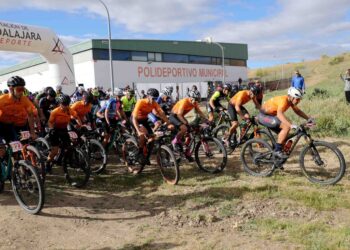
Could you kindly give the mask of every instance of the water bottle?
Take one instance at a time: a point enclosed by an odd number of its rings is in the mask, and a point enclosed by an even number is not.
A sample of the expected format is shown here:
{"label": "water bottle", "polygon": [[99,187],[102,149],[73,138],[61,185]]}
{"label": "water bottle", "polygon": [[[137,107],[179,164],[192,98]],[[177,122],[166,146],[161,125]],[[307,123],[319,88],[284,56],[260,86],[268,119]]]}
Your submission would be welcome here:
{"label": "water bottle", "polygon": [[289,139],[285,144],[283,150],[284,152],[289,153],[292,145],[293,144],[293,140]]}

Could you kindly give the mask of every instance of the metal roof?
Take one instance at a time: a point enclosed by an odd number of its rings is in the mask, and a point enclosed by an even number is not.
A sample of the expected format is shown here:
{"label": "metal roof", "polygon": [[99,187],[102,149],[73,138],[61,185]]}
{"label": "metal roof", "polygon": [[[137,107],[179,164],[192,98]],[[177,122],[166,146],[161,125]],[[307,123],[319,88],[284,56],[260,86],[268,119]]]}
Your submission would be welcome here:
{"label": "metal roof", "polygon": [[[152,52],[169,53],[217,57],[222,57],[222,52],[218,45],[203,42],[185,41],[155,40],[139,40],[117,39],[112,39],[112,49],[119,50],[142,51]],[[247,44],[227,43],[220,43],[224,48],[224,54],[225,58],[248,60],[248,49]],[[108,40],[104,39],[93,39],[71,46],[69,49],[73,55],[87,50],[96,49],[108,49]],[[0,70],[0,75],[4,75],[13,72],[41,64],[46,62],[43,58],[39,57],[23,63]]]}

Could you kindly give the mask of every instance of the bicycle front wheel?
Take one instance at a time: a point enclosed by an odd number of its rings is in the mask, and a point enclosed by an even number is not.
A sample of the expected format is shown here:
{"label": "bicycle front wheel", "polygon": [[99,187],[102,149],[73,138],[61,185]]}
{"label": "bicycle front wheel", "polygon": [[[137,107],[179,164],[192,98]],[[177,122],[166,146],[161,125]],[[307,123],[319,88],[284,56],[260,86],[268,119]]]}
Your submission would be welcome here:
{"label": "bicycle front wheel", "polygon": [[128,138],[123,145],[122,148],[123,159],[125,163],[126,167],[128,167],[128,171],[134,174],[138,174],[142,172],[144,167],[144,159],[140,159],[139,148],[136,139],[132,138]]}
{"label": "bicycle front wheel", "polygon": [[221,142],[216,138],[206,138],[200,140],[197,144],[195,150],[195,160],[198,167],[202,170],[206,172],[213,173],[217,173],[222,171],[226,167],[227,159],[227,153],[225,148]]}
{"label": "bicycle front wheel", "polygon": [[16,162],[12,170],[11,178],[12,188],[16,199],[20,206],[28,213],[32,214],[36,214],[40,212],[44,204],[44,190],[41,179],[36,170],[30,163],[23,160],[19,160],[21,161]]}
{"label": "bicycle front wheel", "polygon": [[300,154],[300,166],[304,174],[310,182],[316,183],[324,185],[331,185],[335,184],[343,178],[345,172],[346,166],[344,157],[340,150],[333,144],[327,142],[321,141],[315,141],[310,145],[304,147]]}
{"label": "bicycle front wheel", "polygon": [[176,185],[178,183],[180,176],[180,170],[173,152],[169,147],[165,145],[161,145],[158,150],[157,155],[157,162],[160,168],[160,171],[162,175],[165,182],[172,185]]}
{"label": "bicycle front wheel", "polygon": [[273,150],[269,143],[264,140],[260,139],[251,139],[246,142],[242,148],[240,157],[243,164],[244,170],[249,174],[254,176],[263,177],[272,175],[273,171],[274,171]]}
{"label": "bicycle front wheel", "polygon": [[86,185],[90,177],[90,168],[88,163],[86,154],[85,154],[79,149],[75,148],[67,151],[65,153],[63,161],[63,168],[65,175],[65,177],[69,184],[77,188],[80,188]]}
{"label": "bicycle front wheel", "polygon": [[102,173],[105,169],[107,164],[107,155],[105,150],[103,146],[98,140],[94,139],[90,139],[88,142],[88,149],[89,163],[91,171],[94,174],[98,174]]}

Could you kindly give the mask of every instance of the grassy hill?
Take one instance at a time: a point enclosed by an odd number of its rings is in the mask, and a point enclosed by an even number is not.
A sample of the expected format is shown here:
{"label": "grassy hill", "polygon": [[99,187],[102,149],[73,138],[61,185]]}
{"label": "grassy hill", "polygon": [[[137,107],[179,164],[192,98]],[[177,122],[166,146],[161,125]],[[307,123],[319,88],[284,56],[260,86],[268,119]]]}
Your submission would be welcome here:
{"label": "grassy hill", "polygon": [[[293,73],[297,68],[305,78],[306,86],[306,96],[299,105],[304,112],[316,118],[317,123],[317,127],[314,132],[321,136],[338,136],[336,137],[350,136],[350,105],[347,105],[344,94],[344,82],[340,79],[339,74],[344,73],[347,68],[350,68],[350,53],[344,53],[334,57],[323,56],[318,60],[296,63],[292,63],[284,64],[284,77],[291,77]],[[248,74],[250,78],[259,77],[264,81],[273,80],[278,79],[281,75],[282,65],[273,67],[250,70]],[[263,100],[266,100],[277,95],[282,95],[286,93],[286,90],[267,93]],[[294,122],[302,122],[296,117],[292,111],[288,111],[287,115]]]}

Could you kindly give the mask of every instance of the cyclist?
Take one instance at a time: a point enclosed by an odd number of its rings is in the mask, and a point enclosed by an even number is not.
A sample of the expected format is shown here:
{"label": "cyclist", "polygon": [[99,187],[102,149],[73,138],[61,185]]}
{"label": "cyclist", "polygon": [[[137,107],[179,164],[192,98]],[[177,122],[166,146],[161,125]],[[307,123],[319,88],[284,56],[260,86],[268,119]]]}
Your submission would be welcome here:
{"label": "cyclist", "polygon": [[64,149],[70,142],[70,138],[68,133],[67,126],[72,118],[76,119],[80,127],[82,125],[79,117],[76,112],[72,110],[69,106],[71,100],[69,96],[62,93],[58,98],[58,102],[59,106],[52,111],[49,118],[48,122],[49,132],[49,139],[51,147],[51,150],[47,159],[46,165],[46,169],[50,174],[52,166],[52,162],[54,158],[57,154],[59,149],[60,142],[62,143]]}
{"label": "cyclist", "polygon": [[146,98],[138,100],[136,104],[131,117],[131,121],[136,131],[139,138],[139,151],[140,159],[143,160],[143,149],[146,143],[147,136],[154,134],[148,122],[148,114],[152,112],[156,113],[158,117],[159,117],[165,122],[169,125],[169,121],[159,105],[156,100],[159,96],[159,90],[153,88],[148,89]]}
{"label": "cyclist", "polygon": [[77,113],[77,115],[80,119],[82,123],[86,123],[88,120],[87,116],[91,111],[93,99],[93,95],[92,94],[88,92],[84,92],[83,94],[83,98],[81,101],[75,102],[75,103],[71,105],[70,109]]}
{"label": "cyclist", "polygon": [[[183,99],[177,102],[172,109],[169,118],[170,122],[177,128],[179,128],[179,131],[175,137],[172,141],[173,147],[177,150],[182,149],[182,145],[183,137],[187,131],[189,123],[185,117],[185,115],[195,108],[196,113],[201,117],[207,120],[207,118],[204,114],[200,109],[199,105],[200,97],[200,93],[197,91],[189,91],[188,94],[189,97]],[[190,155],[185,154],[186,158],[191,161],[192,159]]]}
{"label": "cyclist", "polygon": [[74,103],[78,101],[82,100],[83,96],[83,94],[85,91],[84,87],[83,86],[79,86],[76,92],[73,94],[72,101]]}
{"label": "cyclist", "polygon": [[232,88],[230,84],[227,83],[223,85],[224,86],[220,85],[217,88],[217,89],[211,97],[209,101],[209,103],[207,103],[207,108],[209,119],[209,121],[213,121],[214,119],[214,112],[219,112],[224,109],[220,102],[223,99],[228,98]]}
{"label": "cyclist", "polygon": [[12,141],[17,139],[17,133],[22,130],[28,130],[28,124],[32,139],[36,139],[36,135],[34,131],[34,118],[33,111],[36,109],[29,99],[23,95],[25,88],[25,83],[24,79],[18,76],[14,76],[9,78],[7,82],[7,86],[9,87],[9,93],[0,96],[0,136],[8,142]]}
{"label": "cyclist", "polygon": [[49,89],[46,93],[47,95],[39,100],[39,105],[41,116],[45,118],[43,120],[42,118],[42,123],[45,125],[48,120],[50,116],[50,112],[55,108],[57,107],[57,102],[55,98],[56,98],[56,93],[53,89]]}
{"label": "cyclist", "polygon": [[232,135],[236,133],[236,130],[239,125],[238,119],[238,115],[243,120],[249,120],[250,116],[248,112],[243,105],[247,103],[252,100],[254,103],[257,109],[260,109],[260,104],[258,103],[257,96],[260,90],[261,89],[254,85],[252,85],[249,90],[244,90],[240,91],[231,98],[228,105],[228,111],[231,121],[231,126],[229,130],[229,134],[227,138],[225,138],[225,143],[231,143],[231,142],[236,143],[236,136],[235,136],[231,139],[234,141],[228,142],[227,139],[231,138]]}
{"label": "cyclist", "polygon": [[[123,113],[122,105],[120,100],[123,95],[123,90],[119,89],[120,88],[115,88],[114,92],[110,93],[110,98],[103,106],[100,110],[97,111],[96,116],[102,121],[102,125],[104,130],[104,137],[103,146],[106,146],[108,144],[110,137],[112,131],[110,130],[116,128],[118,120],[122,119],[126,121],[126,117],[124,111]],[[114,95],[115,97],[112,96]]]}
{"label": "cyclist", "polygon": [[127,118],[130,118],[132,111],[136,103],[135,92],[134,90],[130,89],[127,92],[126,90],[126,95],[121,98],[121,99],[123,110]]}
{"label": "cyclist", "polygon": [[260,112],[258,116],[258,121],[265,126],[270,128],[278,133],[277,143],[275,147],[275,155],[280,158],[286,158],[287,156],[283,154],[282,149],[282,145],[284,144],[290,130],[291,129],[295,129],[298,127],[291,123],[287,118],[284,113],[291,107],[296,114],[304,119],[308,120],[308,123],[313,123],[314,119],[310,117],[297,107],[302,98],[304,93],[303,90],[298,89],[294,87],[290,87],[288,90],[288,95],[274,97],[268,100],[263,104]]}
{"label": "cyclist", "polygon": [[39,105],[39,103],[40,99],[47,96],[48,92],[48,91],[53,90],[54,90],[53,88],[49,86],[50,87],[45,87],[41,92],[36,95],[34,102],[38,105]]}

